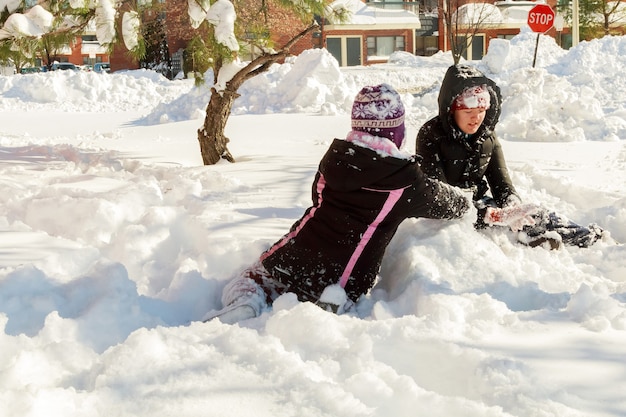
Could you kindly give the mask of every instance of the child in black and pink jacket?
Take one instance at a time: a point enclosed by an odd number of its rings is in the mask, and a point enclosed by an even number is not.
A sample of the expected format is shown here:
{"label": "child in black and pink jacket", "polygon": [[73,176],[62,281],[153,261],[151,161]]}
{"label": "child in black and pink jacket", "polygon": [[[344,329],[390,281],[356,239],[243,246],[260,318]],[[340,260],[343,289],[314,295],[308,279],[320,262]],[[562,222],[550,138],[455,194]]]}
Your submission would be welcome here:
{"label": "child in black and pink jacket", "polygon": [[345,139],[335,139],[321,161],[312,186],[312,204],[284,236],[261,255],[257,263],[230,281],[222,291],[223,310],[208,313],[203,320],[218,318],[223,322],[230,323],[257,316],[280,295],[287,292],[295,293],[300,301],[312,302],[337,313],[346,311],[373,287],[386,249],[400,224],[408,218],[458,219],[469,209],[469,202],[458,189],[423,175],[416,157],[401,149],[405,138],[404,107],[400,96],[390,85],[383,84],[363,88],[356,96],[352,109],[352,129]]}

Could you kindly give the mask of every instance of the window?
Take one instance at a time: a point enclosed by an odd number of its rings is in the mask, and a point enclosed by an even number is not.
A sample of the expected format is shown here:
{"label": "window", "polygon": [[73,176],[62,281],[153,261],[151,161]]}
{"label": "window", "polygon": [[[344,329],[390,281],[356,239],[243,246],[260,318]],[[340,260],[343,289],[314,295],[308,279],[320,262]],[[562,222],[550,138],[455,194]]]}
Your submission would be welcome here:
{"label": "window", "polygon": [[352,66],[361,65],[362,47],[362,38],[357,36],[347,36],[343,37],[326,37],[326,48],[335,58],[338,62],[340,66]]}
{"label": "window", "polygon": [[[483,58],[485,49],[485,34],[475,34],[471,37],[469,37],[464,35],[460,35],[456,37],[459,52],[460,51],[463,58],[469,60],[479,60]],[[468,43],[471,41],[471,44]]]}
{"label": "window", "polygon": [[485,35],[479,34],[475,34],[473,37],[471,47],[471,60],[479,60],[483,58],[485,50],[485,46],[486,42],[485,39]]}
{"label": "window", "polygon": [[369,36],[367,39],[367,51],[368,59],[375,58],[387,58],[395,51],[405,51],[405,41],[403,36]]}
{"label": "window", "polygon": [[416,38],[415,55],[426,56],[430,56],[434,54],[439,50],[438,45],[438,36],[417,36]]}

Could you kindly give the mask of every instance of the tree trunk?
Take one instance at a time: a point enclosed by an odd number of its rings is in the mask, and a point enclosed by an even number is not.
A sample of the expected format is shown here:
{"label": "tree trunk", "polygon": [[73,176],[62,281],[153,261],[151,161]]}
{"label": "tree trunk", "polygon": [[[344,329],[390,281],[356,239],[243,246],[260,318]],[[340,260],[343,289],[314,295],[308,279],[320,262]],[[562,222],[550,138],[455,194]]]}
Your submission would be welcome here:
{"label": "tree trunk", "polygon": [[[229,141],[224,134],[227,121],[230,115],[233,103],[240,96],[237,92],[240,86],[247,80],[268,70],[272,64],[286,57],[291,46],[315,29],[318,25],[314,23],[286,43],[282,49],[273,53],[263,54],[253,60],[235,74],[226,84],[226,88],[219,92],[212,88],[210,100],[206,110],[206,114],[203,127],[198,130],[198,138],[202,157],[204,165],[214,165],[221,159],[225,159],[230,162],[236,162],[226,145]],[[220,61],[217,66],[217,74],[221,65]]]}
{"label": "tree trunk", "polygon": [[226,125],[233,103],[238,94],[228,91],[228,88],[220,94],[213,89],[211,97],[206,109],[206,114],[204,124],[202,128],[198,129],[198,139],[200,146],[201,154],[204,165],[213,165],[223,158],[230,162],[236,162],[227,147],[229,140],[224,133]]}

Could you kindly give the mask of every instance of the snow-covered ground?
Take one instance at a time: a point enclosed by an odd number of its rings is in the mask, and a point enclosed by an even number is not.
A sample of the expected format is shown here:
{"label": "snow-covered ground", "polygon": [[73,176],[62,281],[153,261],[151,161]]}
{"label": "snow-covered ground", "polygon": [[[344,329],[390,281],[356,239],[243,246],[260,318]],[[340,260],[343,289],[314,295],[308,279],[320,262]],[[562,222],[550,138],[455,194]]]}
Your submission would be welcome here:
{"label": "snow-covered ground", "polygon": [[[344,137],[350,128],[347,112],[356,93],[365,84],[390,83],[403,93],[409,128],[407,147],[412,150],[417,129],[436,112],[438,86],[453,58],[447,53],[424,58],[399,53],[386,65],[340,69],[327,53],[312,50],[244,84],[226,130],[237,163],[203,167],[196,137],[208,99],[208,88],[194,88],[191,80],[169,81],[151,72],[137,71],[115,74],[60,72],[0,77],[0,328],[0,416],[213,416],[217,417],[418,416],[618,417],[626,414],[626,247],[606,240],[586,249],[567,247],[557,252],[517,245],[511,235],[493,231],[479,233],[473,230],[474,212],[459,221],[412,220],[404,222],[388,249],[377,286],[352,315],[335,316],[285,294],[268,313],[236,325],[197,321],[209,310],[218,308],[223,284],[279,238],[310,204],[310,185],[320,158],[334,137]],[[487,56],[474,64],[501,85],[504,101],[499,129],[513,180],[523,200],[539,202],[581,223],[598,222],[618,242],[626,242],[626,37],[608,37],[564,51],[542,35],[536,67],[531,69],[536,35],[527,31],[510,42],[493,40]]]}

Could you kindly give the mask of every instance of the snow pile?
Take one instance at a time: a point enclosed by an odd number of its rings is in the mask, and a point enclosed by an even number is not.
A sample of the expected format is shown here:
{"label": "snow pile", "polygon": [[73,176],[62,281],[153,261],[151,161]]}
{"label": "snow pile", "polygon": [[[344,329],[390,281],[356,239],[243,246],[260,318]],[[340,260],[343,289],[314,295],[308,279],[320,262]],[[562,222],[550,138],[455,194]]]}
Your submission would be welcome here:
{"label": "snow pile", "polygon": [[137,70],[112,74],[76,71],[58,71],[17,76],[0,77],[0,92],[1,96],[0,110],[18,109],[26,111],[40,109],[48,109],[51,103],[53,111],[78,112],[110,112],[135,110],[144,112],[160,103],[172,101],[193,88],[193,80],[184,80],[173,82],[153,71]]}
{"label": "snow pile", "polygon": [[[437,89],[451,60],[449,53],[426,58],[397,53],[387,65],[341,69],[324,51],[310,51],[244,84],[227,127],[230,149],[238,163],[202,167],[197,135],[208,99],[208,87],[194,88],[192,80],[169,81],[150,71],[103,74],[61,72],[0,77],[0,329],[0,416],[226,416],[319,417],[323,416],[616,417],[626,416],[624,347],[626,343],[626,247],[603,240],[587,250],[570,247],[555,251],[520,246],[511,234],[490,230],[480,234],[473,229],[474,211],[458,221],[413,220],[403,223],[387,250],[377,286],[350,315],[336,316],[286,294],[260,317],[233,326],[197,321],[208,311],[220,307],[221,290],[227,279],[255,261],[261,252],[280,237],[310,204],[310,187],[319,160],[334,137],[344,137],[351,127],[347,111],[361,86],[388,82],[401,92],[406,107],[409,145],[419,126],[437,112]],[[524,202],[538,202],[580,223],[599,222],[617,241],[626,242],[626,175],[624,53],[625,38],[609,38],[581,44],[569,52],[540,47],[537,68],[530,68],[534,37],[524,34],[491,50],[485,60],[474,63],[501,84],[504,100],[502,122],[498,128],[513,180]],[[331,289],[326,295],[333,301],[344,295]]]}

